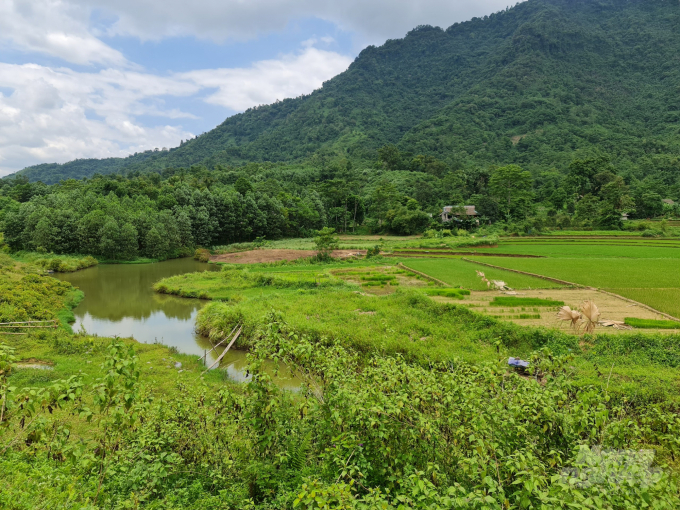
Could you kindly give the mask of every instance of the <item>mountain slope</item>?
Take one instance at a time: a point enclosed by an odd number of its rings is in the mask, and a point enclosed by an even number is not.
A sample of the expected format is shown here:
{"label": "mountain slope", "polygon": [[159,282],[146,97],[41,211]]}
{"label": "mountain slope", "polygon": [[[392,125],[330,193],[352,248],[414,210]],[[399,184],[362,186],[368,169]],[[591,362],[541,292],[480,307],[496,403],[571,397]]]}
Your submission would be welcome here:
{"label": "mountain slope", "polygon": [[[390,142],[405,151],[434,155],[452,164],[473,165],[520,163],[528,168],[565,167],[578,152],[597,150],[609,153],[618,166],[633,168],[655,154],[679,155],[678,126],[680,119],[680,7],[677,2],[658,0],[529,0],[511,9],[447,28],[419,27],[400,40],[388,40],[382,47],[366,47],[347,71],[325,83],[323,88],[305,97],[290,99],[230,117],[215,129],[171,151],[125,161],[115,171],[160,169],[168,167],[235,165],[253,161],[293,162],[319,155],[336,155],[366,163],[376,158],[376,149]],[[87,175],[87,164],[80,164],[74,174]]]}

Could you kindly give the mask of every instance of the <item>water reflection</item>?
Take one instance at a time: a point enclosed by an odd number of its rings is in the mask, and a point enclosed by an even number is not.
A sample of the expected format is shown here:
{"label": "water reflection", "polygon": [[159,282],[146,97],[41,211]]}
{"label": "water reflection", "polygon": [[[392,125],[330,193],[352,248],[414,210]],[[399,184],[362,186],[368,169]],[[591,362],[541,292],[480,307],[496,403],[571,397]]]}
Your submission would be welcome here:
{"label": "water reflection", "polygon": [[[150,264],[126,264],[97,266],[73,273],[57,274],[57,278],[68,281],[85,292],[86,298],[75,310],[77,318],[88,314],[97,319],[112,322],[128,319],[140,320],[149,318],[159,311],[166,318],[187,321],[206,303],[202,301],[158,294],[153,291],[152,285],[160,279],[190,272],[219,270],[218,266],[202,263],[189,258],[185,258]],[[135,336],[138,340],[142,340],[141,336]]]}
{"label": "water reflection", "polygon": [[[152,343],[156,342],[175,347],[182,353],[200,356],[213,348],[210,341],[194,332],[196,315],[207,302],[196,299],[189,299],[155,293],[151,285],[163,278],[192,272],[221,270],[219,266],[202,263],[186,258],[151,264],[126,264],[97,266],[74,273],[56,274],[57,278],[70,282],[85,293],[85,299],[73,310],[76,320],[73,329],[77,332],[82,329],[88,333],[109,337],[131,337],[142,343]],[[241,382],[247,380],[245,370],[247,353],[230,349],[221,362],[220,367],[225,370],[231,379]],[[300,380],[289,376],[287,369],[282,368],[275,380],[281,388],[293,390],[299,388]],[[207,365],[211,365],[223,351],[222,346],[208,355]],[[265,365],[265,370],[273,376],[274,367],[273,363]]]}

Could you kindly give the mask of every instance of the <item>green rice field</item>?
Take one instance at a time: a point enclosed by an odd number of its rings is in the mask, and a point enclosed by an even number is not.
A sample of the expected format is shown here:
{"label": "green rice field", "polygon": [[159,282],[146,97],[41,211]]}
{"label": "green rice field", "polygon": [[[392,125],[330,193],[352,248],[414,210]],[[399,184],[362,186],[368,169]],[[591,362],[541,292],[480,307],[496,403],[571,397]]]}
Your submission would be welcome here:
{"label": "green rice field", "polygon": [[410,258],[401,260],[404,265],[438,279],[452,286],[458,286],[472,290],[487,290],[487,286],[476,273],[477,270],[483,272],[489,280],[503,280],[510,288],[523,289],[560,288],[561,285],[538,278],[522,275],[506,271],[483,267],[457,258],[420,259]]}
{"label": "green rice field", "polygon": [[560,243],[556,242],[534,243],[522,242],[524,243],[504,242],[497,248],[480,248],[475,251],[486,253],[492,253],[497,252],[505,254],[528,255],[535,255],[553,258],[622,258],[645,259],[673,259],[677,265],[680,258],[680,243],[664,245],[646,245],[642,243],[629,243],[603,244],[607,241],[600,242],[590,241],[586,243]]}
{"label": "green rice field", "polygon": [[617,246],[594,243],[546,243],[541,239],[531,242],[503,242],[498,250],[503,253],[540,255],[546,258],[516,258],[487,256],[483,257],[469,256],[475,261],[546,276],[586,286],[590,286],[606,290],[640,302],[676,317],[680,316],[680,247],[676,241],[666,240],[667,245],[661,245],[655,240],[643,240],[631,246]]}

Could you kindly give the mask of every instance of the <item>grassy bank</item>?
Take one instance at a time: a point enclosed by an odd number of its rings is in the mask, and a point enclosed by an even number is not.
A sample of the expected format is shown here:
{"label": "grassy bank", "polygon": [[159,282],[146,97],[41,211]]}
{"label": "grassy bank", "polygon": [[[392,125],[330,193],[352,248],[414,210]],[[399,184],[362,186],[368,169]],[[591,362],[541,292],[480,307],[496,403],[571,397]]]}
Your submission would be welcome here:
{"label": "grassy bank", "polygon": [[[71,311],[83,298],[83,293],[74,288],[68,283],[60,281],[45,275],[41,269],[33,265],[17,262],[5,254],[0,254],[0,322],[48,321],[58,319],[62,327],[69,329],[68,323],[74,321]],[[22,333],[24,328],[3,328],[3,331],[11,333]],[[0,335],[1,338],[8,335]]]}

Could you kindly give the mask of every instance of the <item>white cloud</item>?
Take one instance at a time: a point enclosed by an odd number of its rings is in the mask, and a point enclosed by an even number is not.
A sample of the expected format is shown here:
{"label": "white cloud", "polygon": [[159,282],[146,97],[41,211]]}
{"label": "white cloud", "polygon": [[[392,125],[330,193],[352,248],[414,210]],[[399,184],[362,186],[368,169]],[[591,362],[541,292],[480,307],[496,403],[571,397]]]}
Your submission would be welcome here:
{"label": "white cloud", "polygon": [[446,27],[456,22],[483,15],[502,9],[511,4],[508,0],[304,0],[194,0],[190,2],[181,0],[69,0],[80,5],[104,9],[118,16],[118,20],[111,26],[111,33],[129,35],[143,39],[160,39],[164,37],[189,35],[220,41],[229,39],[246,40],[271,31],[284,29],[291,20],[316,17],[330,21],[347,30],[358,33],[362,40],[378,43],[388,38],[400,37],[419,24],[430,24]]}
{"label": "white cloud", "polygon": [[[75,158],[125,156],[132,152],[157,147],[176,145],[190,134],[175,126],[144,127],[135,120],[135,115],[164,114],[157,106],[145,104],[147,99],[165,95],[178,96],[195,94],[200,88],[188,81],[131,72],[109,70],[93,73],[81,73],[65,68],[53,69],[32,64],[24,65],[0,64],[0,87],[13,89],[13,93],[0,96],[0,173],[8,173],[35,162],[64,162]],[[182,112],[171,111],[171,117],[178,117]]]}
{"label": "white cloud", "polygon": [[242,111],[254,105],[267,104],[286,98],[298,96],[321,87],[324,81],[346,70],[351,62],[350,58],[334,52],[320,50],[313,47],[307,47],[302,53],[284,56],[277,60],[258,61],[251,68],[202,70],[184,73],[179,76],[205,88],[214,88],[218,90],[206,98],[207,102],[220,105],[236,111]]}
{"label": "white cloud", "polygon": [[0,41],[10,42],[18,49],[31,52],[38,52],[63,59],[69,62],[83,65],[96,63],[109,64],[120,66],[129,65],[124,56],[101,41],[89,32],[88,25],[89,11],[65,0],[0,0]]}
{"label": "white cloud", "polygon": [[[402,37],[406,32],[420,24],[430,24],[445,27],[455,22],[486,14],[507,7],[508,0],[264,0],[1,0],[0,4],[0,41],[7,41],[24,50],[40,52],[78,64],[130,65],[122,54],[96,37],[100,32],[116,35],[132,36],[144,40],[156,40],[176,36],[189,36],[221,42],[227,40],[247,40],[269,32],[283,30],[291,21],[312,17],[328,20],[341,28],[357,34],[360,46],[366,43],[380,44],[387,38]],[[92,28],[91,17],[94,12],[106,12],[112,21],[107,27]]]}
{"label": "white cloud", "polygon": [[170,147],[193,135],[175,124],[148,127],[135,118],[144,115],[162,116],[171,119],[194,118],[191,114],[165,107],[164,96],[188,97],[207,92],[206,101],[238,112],[256,105],[308,93],[321,86],[323,82],[347,68],[351,59],[338,54],[309,47],[296,54],[284,55],[279,59],[256,62],[249,68],[200,70],[163,77],[138,72],[110,69],[89,73],[63,68],[54,69],[33,64],[19,65],[0,63],[0,88],[13,90],[12,94],[0,94],[0,176],[38,162],[64,162],[78,158],[126,156],[130,153],[165,146]]}

